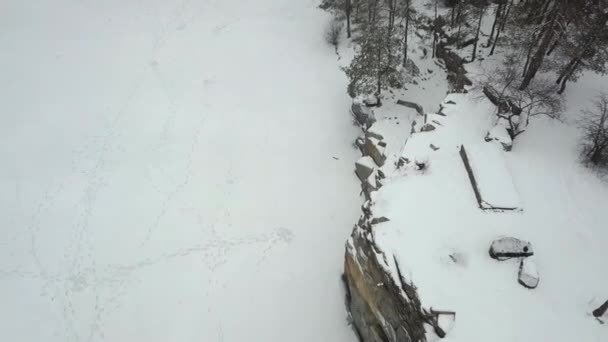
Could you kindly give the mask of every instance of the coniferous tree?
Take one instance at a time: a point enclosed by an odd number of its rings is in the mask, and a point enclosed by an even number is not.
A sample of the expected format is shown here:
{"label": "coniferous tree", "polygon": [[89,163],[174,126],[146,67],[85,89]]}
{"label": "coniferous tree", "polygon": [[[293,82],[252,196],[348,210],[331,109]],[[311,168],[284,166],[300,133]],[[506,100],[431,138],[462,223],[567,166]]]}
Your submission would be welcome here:
{"label": "coniferous tree", "polygon": [[381,100],[382,91],[392,86],[396,87],[401,85],[399,69],[400,58],[400,38],[395,33],[395,29],[383,24],[379,21],[370,23],[367,27],[361,38],[359,47],[349,67],[345,69],[349,81],[348,92],[351,97],[355,97],[361,95],[375,95],[379,104]]}

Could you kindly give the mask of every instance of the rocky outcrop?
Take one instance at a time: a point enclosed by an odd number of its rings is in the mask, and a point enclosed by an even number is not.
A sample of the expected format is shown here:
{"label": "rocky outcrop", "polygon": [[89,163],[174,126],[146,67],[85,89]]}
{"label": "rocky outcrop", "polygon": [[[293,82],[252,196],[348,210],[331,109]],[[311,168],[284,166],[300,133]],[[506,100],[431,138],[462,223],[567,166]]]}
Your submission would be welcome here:
{"label": "rocky outcrop", "polygon": [[346,246],[344,281],[348,291],[347,302],[355,329],[361,341],[368,342],[404,342],[425,341],[425,314],[422,308],[415,287],[398,271],[399,275],[394,276],[389,267],[389,263],[399,270],[397,259],[384,253],[376,246],[370,233],[371,221],[368,216],[364,215],[354,230]]}
{"label": "rocky outcrop", "polygon": [[372,174],[376,166],[373,160],[370,156],[365,156],[361,158],[355,163],[355,172],[360,180],[361,182],[365,182],[368,177]]}
{"label": "rocky outcrop", "polygon": [[[368,118],[373,118],[373,112],[355,100],[351,109],[354,116],[362,127],[365,134],[354,141],[363,156],[355,164],[355,172],[360,180],[365,201],[361,208],[363,213],[347,243],[344,267],[344,279],[347,292],[347,303],[352,319],[353,326],[362,342],[412,342],[425,341],[424,323],[428,323],[435,328],[437,335],[442,336],[442,331],[430,314],[422,309],[416,290],[412,283],[403,277],[400,271],[396,273],[390,270],[399,269],[397,258],[391,255],[385,255],[373,241],[372,227],[378,226],[391,220],[385,216],[373,217],[370,210],[372,193],[380,188],[385,175],[381,169],[386,162],[386,143],[382,134],[372,127]],[[418,112],[422,112],[422,107],[417,108],[413,102],[413,106]]]}
{"label": "rocky outcrop", "polygon": [[437,47],[436,54],[437,58],[442,59],[444,62],[447,72],[447,78],[450,85],[450,92],[458,92],[456,93],[466,92],[465,87],[473,84],[466,75],[466,71],[463,66],[464,60],[454,52],[448,49],[445,43],[440,43]]}
{"label": "rocky outcrop", "polygon": [[384,142],[369,136],[365,138],[364,148],[363,146],[365,156],[371,156],[375,163],[379,166],[383,166],[386,160],[386,156],[385,151],[386,145]]}
{"label": "rocky outcrop", "polygon": [[360,101],[353,101],[351,108],[351,112],[354,118],[359,125],[366,128],[370,127],[376,120],[373,111],[363,103]]}

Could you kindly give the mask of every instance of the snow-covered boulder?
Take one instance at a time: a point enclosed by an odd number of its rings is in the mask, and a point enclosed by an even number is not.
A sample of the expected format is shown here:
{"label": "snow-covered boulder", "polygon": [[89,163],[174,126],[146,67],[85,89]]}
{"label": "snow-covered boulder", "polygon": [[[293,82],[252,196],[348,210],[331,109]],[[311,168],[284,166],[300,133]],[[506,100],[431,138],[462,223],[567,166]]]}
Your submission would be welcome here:
{"label": "snow-covered boulder", "polygon": [[372,218],[371,223],[371,225],[381,224],[380,223],[391,221],[386,217],[384,216],[379,216],[381,217],[376,217]]}
{"label": "snow-covered boulder", "polygon": [[488,142],[492,141],[496,141],[501,144],[504,151],[512,151],[513,141],[507,130],[505,126],[499,124],[495,126],[487,133],[484,140]]}
{"label": "snow-covered boulder", "polygon": [[365,140],[364,151],[364,155],[371,156],[375,163],[379,166],[383,166],[386,160],[385,150],[385,146],[382,142],[375,138],[371,137],[366,137]]}
{"label": "snow-covered boulder", "polygon": [[363,182],[371,175],[375,168],[377,166],[371,156],[365,156],[361,158],[355,163],[356,170],[355,168],[355,172],[360,180]]}
{"label": "snow-covered boulder", "polygon": [[518,282],[523,286],[530,289],[534,289],[538,286],[540,279],[536,264],[532,258],[523,258],[520,263],[518,277]]}
{"label": "snow-covered boulder", "polygon": [[431,123],[427,123],[423,125],[420,130],[422,132],[428,132],[433,131],[437,128],[432,124]]}
{"label": "snow-covered boulder", "polygon": [[409,101],[403,100],[398,100],[397,103],[399,105],[414,109],[420,115],[424,115],[424,110],[422,106],[417,103]]}
{"label": "snow-covered boulder", "polygon": [[354,117],[358,124],[364,127],[370,127],[376,120],[373,111],[368,107],[364,104],[358,101],[354,101],[351,107],[351,110]]}
{"label": "snow-covered boulder", "polygon": [[492,258],[500,260],[504,260],[512,258],[523,257],[528,257],[534,255],[533,251],[532,246],[529,242],[512,237],[504,237],[493,241],[490,248],[489,253]]}
{"label": "snow-covered boulder", "polygon": [[379,140],[383,140],[384,138],[384,137],[376,128],[377,125],[373,125],[367,129],[365,133],[365,136],[375,138]]}

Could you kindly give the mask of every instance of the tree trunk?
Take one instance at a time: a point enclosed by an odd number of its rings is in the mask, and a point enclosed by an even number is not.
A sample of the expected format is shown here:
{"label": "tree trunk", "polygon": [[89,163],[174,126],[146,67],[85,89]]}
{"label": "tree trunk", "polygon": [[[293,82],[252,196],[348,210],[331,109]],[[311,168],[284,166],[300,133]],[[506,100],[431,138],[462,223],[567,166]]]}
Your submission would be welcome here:
{"label": "tree trunk", "polygon": [[496,28],[498,22],[502,14],[503,7],[503,3],[499,4],[495,11],[495,18],[493,22],[492,28],[485,47],[488,48],[491,44],[492,46],[492,41]]}
{"label": "tree trunk", "polygon": [[532,54],[533,51],[535,47],[538,42],[534,40],[537,39],[533,37],[533,41],[531,42],[526,55],[526,60],[523,69],[522,73],[522,77],[525,77],[526,73],[527,73],[530,62],[530,61]]}
{"label": "tree trunk", "polygon": [[377,47],[377,84],[376,97],[379,104],[380,102],[381,89],[382,81],[381,82],[382,75],[382,65],[381,61],[382,53],[382,44],[378,44]]}
{"label": "tree trunk", "polygon": [[531,81],[535,76],[543,62],[547,50],[555,34],[555,27],[557,23],[557,19],[556,16],[558,15],[557,10],[552,10],[554,18],[549,18],[550,22],[546,23],[542,30],[540,36],[539,34],[540,43],[536,52],[532,57],[529,64],[519,89],[524,90],[528,87]]}
{"label": "tree trunk", "polygon": [[406,6],[405,15],[406,23],[405,21],[404,39],[403,60],[403,65],[404,69],[407,65],[408,49],[408,40],[410,12],[410,0],[406,0]]}
{"label": "tree trunk", "polygon": [[462,13],[462,1],[464,0],[458,0],[457,9],[456,21],[459,22],[460,22]]}
{"label": "tree trunk", "polygon": [[351,0],[346,0],[345,3],[345,7],[347,26],[347,38],[351,38],[351,15],[352,7]]}
{"label": "tree trunk", "polygon": [[549,6],[553,0],[545,0],[544,4],[542,7],[538,17],[537,24],[540,24],[545,21],[545,16],[547,13]]}
{"label": "tree trunk", "polygon": [[454,6],[454,8],[453,6],[451,10],[450,14],[451,12],[451,16],[450,27],[454,28],[452,27],[454,27],[455,14],[456,6]]}
{"label": "tree trunk", "polygon": [[573,58],[567,65],[560,74],[557,80],[556,79],[556,84],[560,84],[565,76],[576,62],[576,58]]}
{"label": "tree trunk", "polygon": [[437,20],[438,16],[437,12],[438,8],[438,0],[435,0],[434,16],[433,29],[433,39],[432,54],[432,58],[435,58],[436,51],[437,33]]}
{"label": "tree trunk", "polygon": [[566,84],[567,82],[574,73],[575,72],[577,67],[579,66],[580,62],[581,61],[577,60],[574,65],[570,68],[569,72],[563,78],[561,82],[560,89],[558,90],[558,94],[562,94],[566,87]]}
{"label": "tree trunk", "polygon": [[472,57],[471,61],[475,61],[476,57],[477,47],[479,38],[480,30],[484,12],[484,8],[482,7],[483,8],[479,8],[479,17],[478,22],[475,39],[473,50]]}
{"label": "tree trunk", "polygon": [[551,54],[557,46],[561,37],[560,35],[560,38],[556,39],[547,52],[547,56],[551,55]]}
{"label": "tree trunk", "polygon": [[500,34],[503,30],[505,26],[508,19],[509,14],[513,4],[513,0],[511,0],[503,17],[498,28],[491,50],[489,55],[493,55],[498,41],[500,36]]}

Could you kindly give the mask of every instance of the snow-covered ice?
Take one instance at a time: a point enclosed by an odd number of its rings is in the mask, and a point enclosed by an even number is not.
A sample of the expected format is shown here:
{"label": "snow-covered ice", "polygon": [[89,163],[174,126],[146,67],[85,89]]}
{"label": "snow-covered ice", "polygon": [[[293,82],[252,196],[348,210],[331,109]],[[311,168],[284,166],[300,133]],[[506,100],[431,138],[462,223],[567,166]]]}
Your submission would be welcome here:
{"label": "snow-covered ice", "polygon": [[0,341],[353,341],[355,337],[346,323],[341,280],[343,243],[357,217],[359,188],[352,169],[358,152],[351,146],[358,130],[350,123],[345,75],[337,68],[335,52],[323,41],[323,30],[330,17],[316,8],[317,1],[266,0],[256,1],[134,1],[130,0],[74,1],[70,0],[38,1],[4,0],[0,6],[0,100],[0,304]]}

